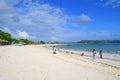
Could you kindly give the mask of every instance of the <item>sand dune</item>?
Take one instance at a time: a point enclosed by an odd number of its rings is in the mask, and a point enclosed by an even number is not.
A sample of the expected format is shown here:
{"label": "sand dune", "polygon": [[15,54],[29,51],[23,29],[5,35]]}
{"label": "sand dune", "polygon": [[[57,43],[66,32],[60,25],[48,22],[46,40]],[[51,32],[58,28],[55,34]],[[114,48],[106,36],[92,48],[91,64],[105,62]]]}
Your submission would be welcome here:
{"label": "sand dune", "polygon": [[62,53],[64,52],[57,52],[57,54],[52,54],[52,50],[42,47],[44,46],[36,45],[31,45],[27,46],[0,46],[0,80],[120,80],[120,62],[107,60],[101,59],[103,60],[97,59],[96,61],[92,61],[91,59],[87,57],[82,57],[77,55]]}

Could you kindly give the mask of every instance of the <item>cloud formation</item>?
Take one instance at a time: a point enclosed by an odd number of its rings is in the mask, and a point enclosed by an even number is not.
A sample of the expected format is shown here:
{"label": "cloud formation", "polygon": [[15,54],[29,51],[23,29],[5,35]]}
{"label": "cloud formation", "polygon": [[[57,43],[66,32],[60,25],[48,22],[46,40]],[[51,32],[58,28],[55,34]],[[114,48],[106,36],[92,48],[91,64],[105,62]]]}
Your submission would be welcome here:
{"label": "cloud formation", "polygon": [[[85,32],[73,30],[74,26],[79,26],[84,22],[91,22],[93,19],[89,16],[88,15],[83,13],[78,16],[70,16],[64,13],[64,12],[61,8],[57,8],[49,5],[47,4],[40,4],[37,0],[34,2],[31,1],[33,0],[0,0],[0,29],[2,29],[7,32],[11,33],[14,38],[18,38],[33,39],[41,40],[54,41],[75,41],[80,40],[77,38],[84,39],[88,39],[91,37],[93,37],[93,35],[99,37],[103,36],[104,37],[103,35],[108,36],[110,35],[110,33],[97,31],[87,32],[87,31]],[[72,24],[72,28],[71,26]],[[89,33],[89,37],[88,35]]]}
{"label": "cloud formation", "polygon": [[89,22],[93,20],[90,18],[90,17],[83,13],[82,15],[78,16],[79,20],[85,22]]}
{"label": "cloud formation", "polygon": [[24,31],[16,30],[15,32],[11,31],[8,27],[4,27],[3,29],[0,29],[11,34],[13,38],[24,39],[35,39],[35,37],[30,35],[26,32]]}
{"label": "cloud formation", "polygon": [[[1,11],[0,17],[1,15],[0,20],[0,27],[2,28],[7,26],[13,30],[15,31],[18,30],[20,31],[17,31],[19,38],[21,37],[28,38],[28,36],[26,32],[27,32],[39,37],[43,37],[41,38],[40,39],[44,38],[42,39],[44,39],[48,38],[52,40],[52,39],[55,40],[55,38],[50,38],[52,37],[56,35],[55,33],[53,36],[52,32],[58,32],[56,33],[64,31],[64,26],[65,26],[67,22],[67,17],[66,19],[65,15],[60,8],[56,8],[51,6],[47,4],[41,4],[33,3],[30,1],[27,2],[29,3],[23,1],[24,3],[19,5],[19,0],[18,1],[18,3],[16,5],[16,7],[14,7],[15,3],[14,5],[9,5],[9,0],[8,2],[4,0],[1,0],[0,3],[0,13]],[[25,32],[20,32],[24,30],[25,30]],[[17,0],[15,1],[17,2]],[[24,9],[23,7],[24,5]]]}
{"label": "cloud formation", "polygon": [[15,36],[16,38],[25,39],[31,39],[35,37],[29,35],[27,32],[23,31],[17,30]]}
{"label": "cloud formation", "polygon": [[120,0],[101,0],[101,2],[97,4],[102,4],[103,7],[109,6],[113,6],[111,7],[114,8],[120,7]]}
{"label": "cloud formation", "polygon": [[[84,22],[88,22],[92,20],[90,17],[85,14],[83,14],[80,16],[70,16],[64,13],[64,11],[60,8],[55,7],[51,6],[48,4],[42,4],[37,0],[34,1],[30,0],[0,0],[0,28],[3,29],[7,26],[6,30],[8,28],[10,29],[5,31],[11,32],[13,37],[20,38],[35,39],[35,36],[37,40],[58,41],[56,40],[62,40],[71,36],[72,34],[70,30],[71,26],[70,28],[69,25],[78,24]],[[74,20],[71,21],[71,17],[74,17]]]}

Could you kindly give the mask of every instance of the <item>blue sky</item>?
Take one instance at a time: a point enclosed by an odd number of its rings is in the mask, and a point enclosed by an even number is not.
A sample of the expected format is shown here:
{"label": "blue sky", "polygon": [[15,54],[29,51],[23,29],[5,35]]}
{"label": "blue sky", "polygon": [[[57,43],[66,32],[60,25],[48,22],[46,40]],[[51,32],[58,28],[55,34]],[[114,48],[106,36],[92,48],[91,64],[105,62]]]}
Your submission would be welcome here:
{"label": "blue sky", "polygon": [[47,41],[59,41],[63,42],[70,41],[91,40],[120,40],[120,0],[0,0],[0,29],[7,32],[11,33],[13,38],[22,38],[29,39],[34,41],[38,41],[42,40]]}

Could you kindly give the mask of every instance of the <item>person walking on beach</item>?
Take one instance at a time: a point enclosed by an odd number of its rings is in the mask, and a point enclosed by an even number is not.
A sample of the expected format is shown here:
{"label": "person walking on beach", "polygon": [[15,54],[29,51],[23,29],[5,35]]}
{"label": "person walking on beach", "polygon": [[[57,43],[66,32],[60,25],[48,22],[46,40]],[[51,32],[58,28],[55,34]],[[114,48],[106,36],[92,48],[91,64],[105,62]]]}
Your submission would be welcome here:
{"label": "person walking on beach", "polygon": [[56,48],[57,47],[53,46],[53,54],[56,54]]}
{"label": "person walking on beach", "polygon": [[100,59],[102,59],[102,50],[99,51]]}
{"label": "person walking on beach", "polygon": [[92,51],[92,57],[94,61],[96,57],[96,55],[95,57],[96,52],[94,48]]}

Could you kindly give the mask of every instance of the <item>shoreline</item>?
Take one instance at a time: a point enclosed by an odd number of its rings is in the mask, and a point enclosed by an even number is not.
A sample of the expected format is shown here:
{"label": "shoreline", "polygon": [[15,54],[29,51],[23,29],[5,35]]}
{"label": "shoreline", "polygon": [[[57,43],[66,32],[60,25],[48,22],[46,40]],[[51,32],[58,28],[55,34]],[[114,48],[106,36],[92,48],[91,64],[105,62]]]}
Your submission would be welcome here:
{"label": "shoreline", "polygon": [[[120,69],[120,66],[119,60],[115,59],[105,58],[100,59],[97,55],[96,58],[95,62],[105,65],[110,66],[108,67],[113,67],[117,69]],[[80,54],[77,54],[81,52],[82,53],[86,53],[86,51],[78,51],[65,49],[57,48],[56,52],[60,53],[58,52],[63,53],[69,55],[73,55],[74,57],[74,55],[81,58],[81,57],[92,61],[92,55],[89,55],[85,54],[84,56],[80,56]],[[52,45],[48,46],[42,46],[51,50],[52,50],[52,46],[56,46],[55,45]],[[119,65],[114,65],[109,63],[111,62],[117,64],[118,62]],[[93,54],[90,52],[89,52],[89,53]],[[56,43],[56,45],[57,45],[57,44]],[[66,53],[66,51],[67,51],[67,52]],[[102,62],[103,61],[105,62]]]}
{"label": "shoreline", "polygon": [[[80,59],[80,61],[82,57],[83,62],[85,59],[85,62],[90,61],[90,63],[99,65],[102,66],[100,65],[105,66],[110,68],[114,68],[116,70],[120,70],[120,64],[119,60],[112,59],[108,59],[106,58],[100,59],[98,56],[97,59],[94,61],[93,61],[91,56],[89,55],[81,56],[79,55],[81,54],[76,54],[76,51],[78,53],[78,51],[71,50],[63,49],[62,49],[58,48],[60,49],[56,51],[57,53],[55,54],[59,53],[58,54],[62,53],[61,54],[63,53],[64,56],[64,54],[70,56],[72,58]],[[51,50],[53,49],[49,47],[51,46],[47,47],[47,48]],[[70,51],[68,52],[66,54],[66,51]],[[120,76],[120,74],[117,75]],[[82,50],[81,52],[83,52]],[[79,50],[79,52],[80,52],[80,51]],[[72,52],[72,53],[71,54],[71,52]],[[114,72],[114,74],[115,74],[115,73]]]}
{"label": "shoreline", "polygon": [[51,53],[54,51],[50,49],[45,47],[45,45],[26,45],[24,46],[8,46],[0,47],[0,80],[119,80],[120,78],[120,63],[119,63],[115,61],[106,60],[102,59],[102,60],[97,59],[94,61],[91,60],[91,59],[84,56],[80,57],[82,56],[75,55],[70,53],[70,54],[62,52],[58,52],[58,50],[56,54]]}
{"label": "shoreline", "polygon": [[[118,54],[114,54],[106,52],[103,52],[103,59],[113,60],[116,61],[120,61],[120,57],[119,59],[120,55]],[[80,55],[81,53],[85,53],[86,56],[91,57],[92,55],[91,51],[82,50],[78,50],[68,49],[57,47],[58,48],[61,50],[65,51],[74,52],[76,54]],[[97,50],[96,58],[99,58],[99,52]],[[55,45],[58,46],[60,45],[60,44],[56,45],[58,44]],[[65,44],[61,44],[62,45],[63,45]]]}
{"label": "shoreline", "polygon": [[[65,49],[57,47],[56,48],[58,49],[56,50],[61,52],[68,53],[72,53],[78,55],[82,54],[83,52],[84,54],[84,56],[87,57],[92,58],[92,52],[85,51],[79,50],[80,51],[76,50]],[[110,58],[107,57],[111,55],[110,53],[104,53],[103,56],[102,60],[103,59],[115,61],[120,61],[120,59]],[[43,46],[46,47],[52,50],[52,46],[56,46],[58,45],[56,44],[54,45],[50,44],[52,45]],[[100,59],[99,54],[99,52],[97,52],[96,57],[96,59]],[[58,44],[59,45],[64,45],[62,44]],[[113,54],[112,53],[112,55],[113,55]]]}

